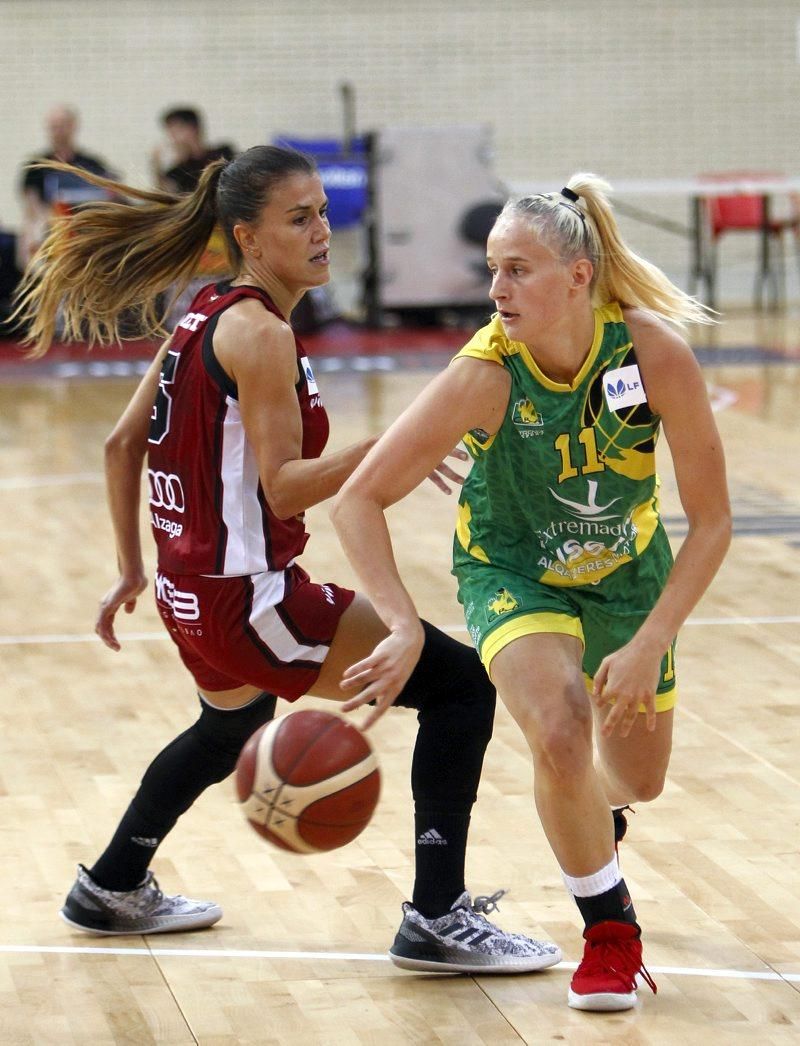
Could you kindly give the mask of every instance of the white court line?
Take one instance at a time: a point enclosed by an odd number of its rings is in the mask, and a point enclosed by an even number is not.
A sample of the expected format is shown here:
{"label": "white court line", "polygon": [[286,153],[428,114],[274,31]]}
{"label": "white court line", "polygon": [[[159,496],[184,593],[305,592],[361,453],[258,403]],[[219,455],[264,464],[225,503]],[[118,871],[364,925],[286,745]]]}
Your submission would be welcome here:
{"label": "white court line", "polygon": [[31,477],[18,477],[0,478],[0,489],[24,489],[51,486],[63,486],[87,483],[98,483],[103,482],[105,478],[103,473],[59,474],[47,476]]}
{"label": "white court line", "polygon": [[[800,615],[789,615],[781,616],[772,616],[728,617],[689,618],[682,627],[691,626],[717,626],[800,623]],[[441,627],[444,632],[466,632],[466,625],[450,625]]]}
{"label": "white court line", "polygon": [[800,622],[800,615],[787,615],[784,616],[725,617],[690,618],[685,622],[685,626],[746,625],[796,623]]}
{"label": "white court line", "polygon": [[[0,635],[0,645],[60,644],[100,642],[99,637],[93,633],[72,634],[8,635]],[[153,632],[116,633],[121,642],[154,641],[169,639],[169,634],[164,630]]]}
{"label": "white court line", "polygon": [[[163,957],[261,959],[318,960],[353,962],[389,962],[389,956],[384,953],[358,953],[262,950],[218,950],[210,949],[97,947],[14,945],[0,945],[0,954],[55,954],[72,955],[97,954],[144,957]],[[800,983],[800,973],[790,973],[782,974],[771,970],[755,971],[724,969],[690,968],[670,966],[647,966],[651,973],[658,974],[744,980],[783,981],[791,983]],[[562,961],[552,969],[575,970],[578,963]],[[481,972],[476,970],[473,976],[481,976]]]}
{"label": "white court line", "polygon": [[[83,633],[69,634],[52,634],[0,635],[0,645],[62,644],[95,642],[99,641],[95,633]],[[685,622],[685,626],[714,626],[787,624],[800,623],[800,615],[779,616],[728,617],[710,618],[691,618]],[[159,641],[169,639],[165,630],[154,632],[121,632],[117,634],[120,642]],[[441,630],[447,633],[465,633],[468,629],[462,624],[441,625]]]}
{"label": "white court line", "polygon": [[68,946],[0,945],[0,953],[11,954],[97,954],[151,956],[211,958],[254,958],[311,960],[366,961],[389,961],[388,954],[324,952],[298,952],[275,950],[229,950],[165,948]]}

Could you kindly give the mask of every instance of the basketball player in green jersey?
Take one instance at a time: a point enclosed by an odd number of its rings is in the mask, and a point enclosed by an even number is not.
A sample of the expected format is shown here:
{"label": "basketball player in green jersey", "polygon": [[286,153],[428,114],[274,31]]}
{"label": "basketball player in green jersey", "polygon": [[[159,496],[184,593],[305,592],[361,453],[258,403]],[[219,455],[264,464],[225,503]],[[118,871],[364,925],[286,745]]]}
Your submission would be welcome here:
{"label": "basketball player in green jersey", "polygon": [[[710,320],[701,305],[674,286],[660,270],[633,254],[622,240],[607,195],[608,185],[593,175],[581,174],[562,191],[508,202],[492,230],[487,249],[496,314],[381,438],[341,490],[333,507],[334,523],[355,570],[391,634],[369,656],[346,671],[342,686],[357,693],[345,708],[375,700],[379,709],[394,699],[415,663],[423,640],[416,612],[395,568],[383,510],[414,488],[462,436],[474,460],[460,499],[453,567],[470,634],[498,692],[523,731],[534,758],[536,805],[549,842],[585,923],[585,952],[569,988],[569,1005],[583,1010],[621,1010],[635,1005],[638,972],[656,989],[642,964],[640,928],[616,859],[613,808],[654,799],[662,790],[670,753],[676,688],[674,645],[677,632],[713,578],[728,548],[731,525],[722,448],[698,363],[674,325]],[[654,444],[664,428],[689,529],[674,562],[659,516]],[[595,724],[598,764],[592,755]]]}

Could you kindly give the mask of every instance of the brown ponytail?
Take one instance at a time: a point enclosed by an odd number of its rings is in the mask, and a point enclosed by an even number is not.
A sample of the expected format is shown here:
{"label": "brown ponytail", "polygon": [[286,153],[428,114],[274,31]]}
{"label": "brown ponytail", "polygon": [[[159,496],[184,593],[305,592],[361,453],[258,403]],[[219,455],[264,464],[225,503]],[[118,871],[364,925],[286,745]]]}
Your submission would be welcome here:
{"label": "brown ponytail", "polygon": [[216,198],[218,183],[227,161],[219,160],[206,167],[194,192],[184,195],[139,189],[54,161],[39,166],[71,173],[113,194],[139,203],[108,201],[90,203],[71,214],[55,219],[49,233],[31,261],[15,296],[16,308],[11,318],[25,329],[24,343],[31,346],[30,356],[44,356],[54,339],[58,316],[66,340],[86,340],[91,345],[118,342],[120,317],[125,311],[145,334],[164,334],[157,306],[158,295],[174,282],[178,294],[193,276],[217,220]]}

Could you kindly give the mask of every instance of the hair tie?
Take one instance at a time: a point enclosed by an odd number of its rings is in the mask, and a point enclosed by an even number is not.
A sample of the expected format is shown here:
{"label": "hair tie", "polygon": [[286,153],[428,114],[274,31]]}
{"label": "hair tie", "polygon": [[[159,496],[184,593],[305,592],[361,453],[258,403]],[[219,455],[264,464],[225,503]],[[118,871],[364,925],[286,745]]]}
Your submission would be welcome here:
{"label": "hair tie", "polygon": [[568,187],[564,187],[561,191],[561,195],[573,203],[577,203],[580,198],[578,194]]}

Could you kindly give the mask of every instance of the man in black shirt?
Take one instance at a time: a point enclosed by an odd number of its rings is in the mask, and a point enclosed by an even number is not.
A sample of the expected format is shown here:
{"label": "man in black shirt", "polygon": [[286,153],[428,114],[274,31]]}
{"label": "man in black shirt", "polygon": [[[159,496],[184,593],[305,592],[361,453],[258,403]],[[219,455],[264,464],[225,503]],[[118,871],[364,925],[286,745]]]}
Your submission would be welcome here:
{"label": "man in black shirt", "polygon": [[[206,143],[202,117],[197,109],[186,107],[169,109],[160,119],[169,140],[165,149],[156,148],[152,154],[153,176],[156,185],[165,191],[175,193],[188,193],[194,190],[206,165],[218,159],[234,159],[234,151],[229,144],[210,146]],[[172,330],[202,285],[229,273],[230,266],[221,229],[217,227],[212,234],[193,278],[180,296],[172,300],[164,321],[167,329]],[[171,299],[171,292],[167,291],[167,298]]]}
{"label": "man in black shirt", "polygon": [[23,219],[18,240],[18,262],[23,269],[46,234],[47,227],[53,215],[66,212],[83,202],[106,197],[106,193],[73,174],[43,169],[32,169],[27,165],[44,160],[57,160],[101,176],[115,177],[103,161],[96,157],[79,151],[75,145],[78,126],[78,113],[66,105],[58,105],[46,115],[45,125],[49,142],[49,151],[31,158],[24,167],[20,185],[23,201]]}
{"label": "man in black shirt", "polygon": [[154,153],[153,160],[155,179],[160,188],[178,193],[191,192],[195,187],[205,166],[215,160],[222,158],[229,160],[234,158],[234,151],[228,143],[210,147],[205,141],[202,118],[197,110],[192,108],[176,108],[166,112],[161,119],[170,141],[172,167],[163,170],[160,150]]}

